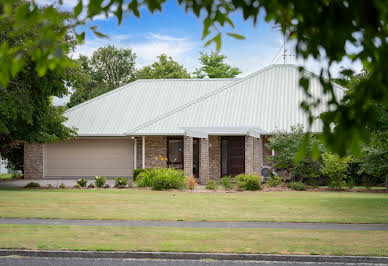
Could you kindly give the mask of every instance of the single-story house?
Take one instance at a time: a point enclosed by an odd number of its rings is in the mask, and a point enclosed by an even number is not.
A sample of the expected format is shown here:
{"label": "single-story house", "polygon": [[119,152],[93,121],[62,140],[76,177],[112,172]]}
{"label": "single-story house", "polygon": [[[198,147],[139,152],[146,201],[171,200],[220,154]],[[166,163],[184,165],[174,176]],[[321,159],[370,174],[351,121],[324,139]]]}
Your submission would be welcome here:
{"label": "single-story house", "polygon": [[[68,118],[66,125],[78,129],[78,137],[73,140],[48,144],[25,144],[25,178],[75,178],[102,175],[107,177],[126,176],[131,177],[135,168],[178,167],[184,169],[185,175],[197,177],[202,184],[210,178],[220,178],[226,175],[234,176],[240,173],[261,173],[262,167],[270,164],[266,158],[273,152],[266,148],[267,139],[277,130],[290,130],[291,126],[298,124],[308,127],[307,116],[299,105],[306,97],[299,85],[300,74],[298,67],[291,65],[271,65],[244,78],[238,79],[165,79],[138,80],[69,109],[65,114]],[[314,109],[317,115],[325,110],[328,96],[324,95],[319,79],[316,75],[306,72],[310,79],[310,91],[315,97],[319,97],[323,104]],[[345,90],[341,86],[335,85],[335,93],[341,98]],[[318,133],[322,127],[317,120],[312,126],[311,130]]]}

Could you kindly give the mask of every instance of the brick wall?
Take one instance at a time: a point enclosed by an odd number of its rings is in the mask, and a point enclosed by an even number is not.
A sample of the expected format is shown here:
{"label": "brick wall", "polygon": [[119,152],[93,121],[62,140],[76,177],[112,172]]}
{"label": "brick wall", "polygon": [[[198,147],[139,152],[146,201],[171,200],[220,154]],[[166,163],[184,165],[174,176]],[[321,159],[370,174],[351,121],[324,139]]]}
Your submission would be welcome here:
{"label": "brick wall", "polygon": [[136,157],[136,168],[138,169],[142,168],[142,137],[136,137],[136,147],[137,151],[135,152],[137,152]]}
{"label": "brick wall", "polygon": [[[167,137],[165,136],[146,136],[145,139],[145,167],[148,168],[160,167],[165,168],[167,165],[167,161],[162,161],[159,157],[160,154],[163,158],[167,158]],[[141,147],[140,149],[140,154],[141,152]]]}
{"label": "brick wall", "polygon": [[254,148],[254,138],[250,136],[245,136],[245,173],[248,174],[252,174],[253,172],[253,166]]}
{"label": "brick wall", "polygon": [[184,172],[185,176],[189,177],[193,175],[193,138],[188,136],[185,136],[184,139]]}
{"label": "brick wall", "polygon": [[202,138],[200,139],[199,140],[199,152],[200,150],[199,157],[199,179],[201,184],[206,184],[209,178],[209,147],[208,143],[209,143],[207,138]]}
{"label": "brick wall", "polygon": [[263,159],[263,143],[262,138],[254,138],[253,143],[253,173],[256,174],[261,174],[261,170]]}
{"label": "brick wall", "polygon": [[25,143],[24,146],[24,176],[26,179],[43,178],[44,173],[43,172],[43,154],[44,150],[43,148],[43,144],[35,144]]}
{"label": "brick wall", "polygon": [[208,137],[209,143],[209,177],[213,179],[221,178],[221,137],[219,136],[210,136]]}

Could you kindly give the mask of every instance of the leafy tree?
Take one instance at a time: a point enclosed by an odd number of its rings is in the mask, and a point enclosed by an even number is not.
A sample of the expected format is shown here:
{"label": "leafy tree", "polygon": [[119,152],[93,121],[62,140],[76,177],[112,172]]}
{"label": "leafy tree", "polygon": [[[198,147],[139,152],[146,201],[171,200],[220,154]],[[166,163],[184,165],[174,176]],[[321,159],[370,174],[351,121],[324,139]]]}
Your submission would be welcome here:
{"label": "leafy tree", "polygon": [[197,78],[202,78],[206,77],[213,78],[233,78],[242,72],[236,67],[232,67],[224,62],[226,56],[213,51],[209,53],[200,52],[200,56],[199,60],[202,66],[195,71],[194,74]]}
{"label": "leafy tree", "polygon": [[159,60],[148,66],[144,66],[144,67],[137,71],[136,76],[137,79],[176,79],[191,78],[187,70],[181,65],[177,62],[172,59],[172,57],[168,57],[166,54],[162,54],[156,58]]}
{"label": "leafy tree", "polygon": [[[302,125],[291,127],[291,132],[286,132],[278,131],[269,139],[268,148],[275,151],[275,155],[268,157],[269,160],[274,162],[274,168],[287,168],[291,170],[293,176],[298,179],[307,180],[319,177],[320,171],[320,161],[312,158],[315,157],[319,157],[325,151],[324,146],[320,143],[318,138],[314,136],[308,135],[308,142],[304,156],[300,161],[296,162],[295,158],[300,149],[298,148],[306,141],[306,134],[304,133],[304,129]],[[314,153],[319,155],[314,157]]]}
{"label": "leafy tree", "polygon": [[[65,119],[62,115],[63,110],[53,106],[51,96],[56,96],[60,97],[67,94],[67,86],[71,86],[73,80],[71,71],[67,68],[60,71],[47,70],[45,76],[39,76],[36,70],[36,62],[27,54],[21,54],[23,57],[23,66],[5,86],[0,86],[0,153],[1,157],[8,159],[10,166],[16,170],[23,170],[23,142],[50,142],[67,139],[76,133],[72,130],[62,125]],[[29,32],[19,31],[14,31],[14,23],[11,19],[7,18],[0,21],[0,26],[2,30],[0,33],[0,39],[7,42],[8,47],[17,49],[21,43],[28,42],[36,35],[40,34],[40,29],[33,27],[34,31]],[[65,22],[68,17],[67,13],[58,13],[56,29],[59,35],[66,28]],[[75,44],[75,41],[71,38],[71,34],[66,30],[66,34],[62,42],[68,54]],[[43,14],[47,13],[47,9],[40,9],[35,11]],[[15,4],[11,6],[13,10],[17,10],[21,7]],[[66,53],[64,55],[65,61],[71,62]]]}
{"label": "leafy tree", "polygon": [[346,173],[346,172],[348,168],[351,157],[347,156],[342,158],[339,155],[326,152],[322,156],[323,164],[321,168],[321,170],[322,174],[327,175],[330,179],[330,186],[335,188],[338,189],[342,189],[342,188],[345,184],[345,183],[344,179],[347,178]]}
{"label": "leafy tree", "polygon": [[135,79],[135,62],[136,56],[131,49],[119,49],[114,46],[108,45],[108,46],[97,49],[93,54],[91,58],[84,56],[80,56],[77,63],[79,67],[75,73],[76,79],[73,88],[74,90],[67,105],[69,108],[107,92],[129,83]]}

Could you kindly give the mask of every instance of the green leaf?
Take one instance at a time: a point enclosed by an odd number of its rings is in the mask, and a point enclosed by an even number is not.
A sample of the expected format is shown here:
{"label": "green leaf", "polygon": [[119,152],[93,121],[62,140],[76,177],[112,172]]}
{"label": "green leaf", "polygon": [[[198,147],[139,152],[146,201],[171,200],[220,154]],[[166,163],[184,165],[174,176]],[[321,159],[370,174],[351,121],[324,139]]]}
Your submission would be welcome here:
{"label": "green leaf", "polygon": [[83,3],[82,0],[79,0],[78,4],[74,7],[74,14],[77,18],[79,16],[82,11],[83,7]]}
{"label": "green leaf", "polygon": [[76,37],[79,43],[82,43],[84,41],[85,37],[85,32],[83,32],[79,34],[76,34]]}
{"label": "green leaf", "polygon": [[209,45],[213,42],[217,43],[216,44],[216,49],[219,50],[220,50],[221,46],[221,33],[218,33],[217,35],[205,43],[205,47]]}
{"label": "green leaf", "polygon": [[229,33],[229,32],[226,34],[237,39],[244,40],[245,38],[245,36],[233,33]]}

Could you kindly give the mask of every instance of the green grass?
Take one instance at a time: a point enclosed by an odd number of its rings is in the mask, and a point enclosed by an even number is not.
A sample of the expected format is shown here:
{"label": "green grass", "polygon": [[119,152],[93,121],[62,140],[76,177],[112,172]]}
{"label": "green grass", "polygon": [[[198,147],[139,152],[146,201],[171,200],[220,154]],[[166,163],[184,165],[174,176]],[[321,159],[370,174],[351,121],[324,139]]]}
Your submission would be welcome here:
{"label": "green grass", "polygon": [[12,174],[0,174],[0,180],[11,179],[12,178]]}
{"label": "green grass", "polygon": [[0,248],[22,249],[89,250],[107,251],[116,250],[147,251],[204,252],[262,253],[289,254],[317,254],[340,255],[357,255],[388,256],[387,242],[388,238],[388,232],[380,231],[343,231],[309,230],[261,229],[220,229],[198,228],[173,228],[151,227],[143,228],[123,227],[48,226],[26,225],[0,225]]}
{"label": "green grass", "polygon": [[152,220],[230,221],[266,221],[289,222],[318,222],[341,223],[388,223],[388,194],[382,193],[352,193],[330,192],[250,192],[228,193],[199,193],[167,191],[121,190],[108,189],[78,190],[18,189],[20,190],[0,190],[0,217],[41,218],[88,219]]}

